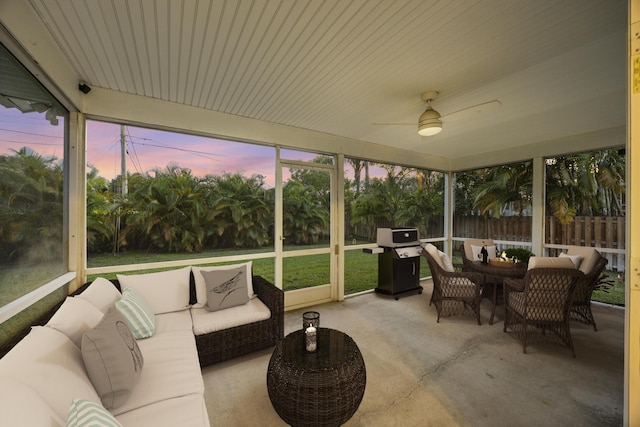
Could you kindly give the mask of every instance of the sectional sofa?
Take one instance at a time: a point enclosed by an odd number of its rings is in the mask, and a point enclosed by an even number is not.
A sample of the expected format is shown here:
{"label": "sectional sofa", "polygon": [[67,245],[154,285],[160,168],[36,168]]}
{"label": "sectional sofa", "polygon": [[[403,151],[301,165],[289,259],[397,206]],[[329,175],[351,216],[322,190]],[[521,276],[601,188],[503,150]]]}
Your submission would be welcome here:
{"label": "sectional sofa", "polygon": [[65,299],[42,326],[34,326],[0,361],[0,425],[59,426],[103,425],[114,426],[209,426],[201,367],[274,345],[284,335],[284,293],[262,277],[252,275],[250,262],[232,266],[203,268],[187,267],[166,272],[137,275],[119,275],[117,280],[96,279]]}

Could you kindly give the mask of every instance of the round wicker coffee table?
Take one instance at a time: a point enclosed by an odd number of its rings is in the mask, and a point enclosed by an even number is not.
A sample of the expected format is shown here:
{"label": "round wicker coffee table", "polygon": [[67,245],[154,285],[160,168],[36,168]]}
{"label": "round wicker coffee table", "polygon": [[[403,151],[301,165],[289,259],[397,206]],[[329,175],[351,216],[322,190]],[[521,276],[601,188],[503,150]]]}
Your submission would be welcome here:
{"label": "round wicker coffee table", "polygon": [[293,426],[338,426],[350,419],[357,409],[363,397],[366,383],[366,371],[364,361],[356,343],[347,335],[334,329],[320,328],[318,336],[318,351],[314,353],[305,352],[302,329],[289,334],[277,344],[269,363],[267,374],[267,388],[273,407],[284,421]]}

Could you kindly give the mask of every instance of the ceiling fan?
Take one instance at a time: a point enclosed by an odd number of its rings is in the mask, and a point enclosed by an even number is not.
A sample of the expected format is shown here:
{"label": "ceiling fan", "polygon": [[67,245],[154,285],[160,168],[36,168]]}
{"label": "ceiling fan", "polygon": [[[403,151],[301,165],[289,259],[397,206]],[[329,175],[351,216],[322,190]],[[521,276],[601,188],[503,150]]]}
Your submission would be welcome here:
{"label": "ceiling fan", "polygon": [[467,115],[485,113],[500,108],[502,104],[497,100],[490,101],[463,108],[443,116],[432,108],[431,104],[440,93],[436,91],[427,91],[422,94],[422,100],[427,103],[427,109],[421,115],[417,123],[391,122],[375,122],[374,125],[407,125],[418,126],[418,133],[422,136],[432,136],[442,132],[443,119],[448,119],[455,115],[457,116],[462,114]]}

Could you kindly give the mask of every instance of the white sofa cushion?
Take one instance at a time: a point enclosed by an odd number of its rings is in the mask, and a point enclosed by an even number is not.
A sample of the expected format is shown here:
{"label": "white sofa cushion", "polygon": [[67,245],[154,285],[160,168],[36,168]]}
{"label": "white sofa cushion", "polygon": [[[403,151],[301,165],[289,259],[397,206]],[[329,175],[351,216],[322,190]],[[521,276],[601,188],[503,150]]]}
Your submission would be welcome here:
{"label": "white sofa cushion", "polygon": [[102,277],[95,279],[84,291],[75,297],[89,302],[99,309],[102,313],[106,313],[108,309],[114,306],[115,302],[119,300],[121,296],[121,294],[112,282]]}
{"label": "white sofa cushion", "polygon": [[156,334],[161,334],[166,332],[181,331],[187,331],[193,333],[193,326],[190,311],[186,310],[184,311],[166,313],[155,315],[156,325]]}
{"label": "white sofa cushion", "polygon": [[221,272],[228,271],[236,271],[240,270],[244,271],[244,277],[248,298],[255,298],[252,281],[252,262],[250,261],[245,263],[218,266],[204,267],[199,267],[193,266],[192,268],[194,276],[196,295],[197,303],[193,306],[197,308],[206,306],[207,300],[207,292],[206,281],[201,272],[208,272],[217,271]]}
{"label": "white sofa cushion", "polygon": [[571,259],[571,260],[574,264],[576,268],[579,268],[583,258],[581,255],[569,255],[565,253],[561,253],[560,252],[559,257],[565,257]]}
{"label": "white sofa cushion", "polygon": [[152,311],[143,299],[131,288],[125,288],[121,299],[115,303],[115,309],[121,314],[134,335],[136,339],[142,339],[150,337],[154,334],[156,329],[155,324],[155,316]]}
{"label": "white sofa cushion", "polygon": [[598,255],[596,249],[590,247],[586,247],[571,245],[573,246],[568,246],[567,255],[578,255],[583,257],[583,259],[579,266],[579,270],[586,274],[591,273],[596,264],[598,260]]}
{"label": "white sofa cushion", "polygon": [[189,308],[189,302],[190,296],[189,287],[191,267],[186,267],[180,269],[151,273],[132,275],[126,275],[118,274],[117,277],[122,289],[131,288],[146,302],[155,314],[171,312],[184,310]]}
{"label": "white sofa cushion", "polygon": [[[474,254],[471,246],[476,246],[480,248],[482,247],[483,243],[489,248],[491,246],[495,246],[493,239],[476,239],[470,238],[463,241],[464,256],[468,259],[472,261],[480,261],[481,259],[476,256],[474,258]],[[491,252],[488,248],[489,256],[492,256]],[[495,249],[493,255],[495,258]]]}
{"label": "white sofa cushion", "polygon": [[272,316],[268,307],[258,298],[253,298],[246,304],[225,309],[220,311],[210,312],[203,308],[192,308],[191,313],[193,324],[193,333],[196,335],[201,335],[255,322],[268,319]]}
{"label": "white sofa cushion", "polygon": [[564,268],[575,269],[575,266],[571,259],[562,257],[530,257],[528,265],[528,270],[535,268]]}
{"label": "white sofa cushion", "polygon": [[173,331],[175,332],[158,333],[147,339],[137,341],[144,358],[144,366],[138,383],[131,393],[128,400],[121,406],[110,409],[115,416],[169,399],[190,394],[204,395],[204,387],[194,335],[192,331]]}
{"label": "white sofa cushion", "polygon": [[4,426],[54,427],[58,427],[64,425],[64,420],[61,420],[43,399],[30,387],[15,379],[2,377],[0,380],[0,415],[2,420],[0,424]]}
{"label": "white sofa cushion", "polygon": [[444,268],[443,269],[448,272],[453,272],[456,270],[455,269],[451,260],[447,254],[441,251],[438,251],[441,261],[442,264]]}
{"label": "white sofa cushion", "polygon": [[438,265],[438,266],[444,270],[445,267],[441,258],[440,253],[439,255],[440,252],[436,246],[430,243],[427,243],[424,247],[424,249],[434,260]]}
{"label": "white sofa cushion", "polygon": [[82,336],[87,331],[95,327],[100,322],[103,317],[103,313],[92,304],[85,300],[72,297],[67,297],[59,309],[58,309],[47,323],[46,326],[53,328],[67,335],[74,343],[80,349]]}
{"label": "white sofa cushion", "polygon": [[206,427],[210,426],[204,398],[202,395],[192,394],[179,397],[168,399],[121,414],[116,417],[125,427],[151,426],[156,427]]}
{"label": "white sofa cushion", "polygon": [[52,328],[39,326],[33,328],[27,336],[23,339],[8,353],[2,359],[0,365],[0,375],[16,379],[35,390],[57,415],[60,420],[66,420],[68,414],[69,406],[73,399],[82,398],[93,401],[99,402],[100,398],[94,388],[86,372],[80,350],[66,335]]}
{"label": "white sofa cushion", "polygon": [[122,424],[109,412],[100,404],[83,399],[74,399],[71,404],[67,420],[66,427],[122,427]]}
{"label": "white sofa cushion", "polygon": [[89,378],[97,391],[105,408],[110,409],[118,407],[125,403],[138,383],[143,367],[144,360],[136,340],[121,314],[114,309],[110,309],[99,324],[83,336],[81,349],[84,362]]}

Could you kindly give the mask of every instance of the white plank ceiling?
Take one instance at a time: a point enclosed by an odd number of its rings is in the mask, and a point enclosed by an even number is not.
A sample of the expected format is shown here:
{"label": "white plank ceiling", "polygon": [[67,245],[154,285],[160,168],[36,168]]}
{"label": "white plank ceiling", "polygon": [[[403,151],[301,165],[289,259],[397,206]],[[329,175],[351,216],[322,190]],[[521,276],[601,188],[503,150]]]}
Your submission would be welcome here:
{"label": "white plank ceiling", "polygon": [[[455,159],[511,146],[520,146],[623,126],[626,121],[626,50],[627,0],[211,0],[28,0],[81,80],[89,85],[247,117]],[[445,116],[443,132],[433,137],[418,137],[417,126],[377,125],[373,122],[416,122],[425,107],[420,94],[430,89],[441,93],[433,105],[442,115],[495,99],[502,103],[498,110]]]}

